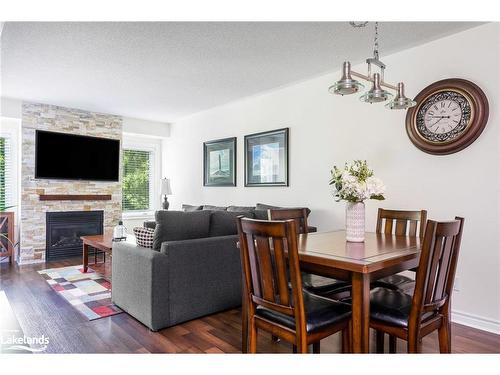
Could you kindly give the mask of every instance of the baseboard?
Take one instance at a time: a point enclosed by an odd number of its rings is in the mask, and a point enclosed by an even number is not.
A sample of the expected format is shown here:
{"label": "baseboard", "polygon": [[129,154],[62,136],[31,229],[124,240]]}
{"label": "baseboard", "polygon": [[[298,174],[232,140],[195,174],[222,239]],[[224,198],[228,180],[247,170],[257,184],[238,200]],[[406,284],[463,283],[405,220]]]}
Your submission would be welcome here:
{"label": "baseboard", "polygon": [[459,311],[452,311],[452,322],[453,322],[471,327],[482,330],[497,334],[500,334],[500,321],[482,317],[475,315]]}

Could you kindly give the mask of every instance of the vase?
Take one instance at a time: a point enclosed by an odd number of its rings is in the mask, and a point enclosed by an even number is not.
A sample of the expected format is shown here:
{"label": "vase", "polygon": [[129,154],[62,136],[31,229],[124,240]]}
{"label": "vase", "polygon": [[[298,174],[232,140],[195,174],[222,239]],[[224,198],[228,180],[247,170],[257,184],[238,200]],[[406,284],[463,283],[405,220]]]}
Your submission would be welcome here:
{"label": "vase", "polygon": [[350,242],[364,242],[365,236],[365,206],[363,202],[347,202],[346,209],[346,240]]}

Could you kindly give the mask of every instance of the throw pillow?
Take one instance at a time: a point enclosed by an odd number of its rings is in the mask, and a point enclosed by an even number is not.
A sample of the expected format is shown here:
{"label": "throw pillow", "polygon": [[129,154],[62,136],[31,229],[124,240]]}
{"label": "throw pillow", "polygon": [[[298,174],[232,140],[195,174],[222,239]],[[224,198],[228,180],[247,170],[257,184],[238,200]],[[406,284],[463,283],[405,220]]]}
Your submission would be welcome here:
{"label": "throw pillow", "polygon": [[218,206],[208,205],[204,205],[202,209],[204,210],[219,211],[226,211],[227,209],[227,207]]}
{"label": "throw pillow", "polygon": [[[277,209],[296,208],[302,208],[304,207],[283,207],[275,206],[259,203],[257,203],[256,206],[256,211],[266,211],[270,209]],[[306,208],[307,214],[309,216],[311,212],[311,211],[309,208],[305,207],[304,208]]]}
{"label": "throw pillow", "polygon": [[182,211],[188,212],[197,211],[202,209],[202,207],[201,205],[195,206],[196,205],[183,204],[182,207]]}
{"label": "throw pillow", "polygon": [[251,206],[228,206],[227,209],[228,212],[253,212],[255,209],[255,207]]}
{"label": "throw pillow", "polygon": [[152,248],[153,246],[153,239],[154,229],[141,227],[134,227],[133,230],[136,240],[137,245],[143,247],[148,248]]}

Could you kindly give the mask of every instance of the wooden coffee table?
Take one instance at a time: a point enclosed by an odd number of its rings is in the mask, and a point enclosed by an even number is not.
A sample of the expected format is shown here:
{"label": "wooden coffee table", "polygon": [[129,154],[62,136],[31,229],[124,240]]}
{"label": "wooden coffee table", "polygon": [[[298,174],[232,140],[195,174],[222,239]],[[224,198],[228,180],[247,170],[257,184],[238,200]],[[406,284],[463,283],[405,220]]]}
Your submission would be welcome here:
{"label": "wooden coffee table", "polygon": [[80,237],[83,242],[83,272],[86,273],[88,269],[88,265],[89,247],[92,247],[105,252],[105,253],[112,254],[112,246],[113,242],[111,233],[106,233],[102,235],[96,235],[84,236]]}

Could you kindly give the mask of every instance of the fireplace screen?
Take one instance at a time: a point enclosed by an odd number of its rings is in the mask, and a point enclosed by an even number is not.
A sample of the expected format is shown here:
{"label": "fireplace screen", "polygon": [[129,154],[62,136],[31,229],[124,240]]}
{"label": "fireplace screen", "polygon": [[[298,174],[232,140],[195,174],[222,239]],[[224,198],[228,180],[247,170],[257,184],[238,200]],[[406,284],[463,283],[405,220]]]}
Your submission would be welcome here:
{"label": "fireplace screen", "polygon": [[70,212],[48,212],[46,217],[47,221],[46,244],[46,256],[48,260],[67,258],[82,255],[82,245],[81,236],[90,235],[97,235],[103,233],[103,211],[72,211]]}

